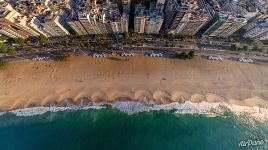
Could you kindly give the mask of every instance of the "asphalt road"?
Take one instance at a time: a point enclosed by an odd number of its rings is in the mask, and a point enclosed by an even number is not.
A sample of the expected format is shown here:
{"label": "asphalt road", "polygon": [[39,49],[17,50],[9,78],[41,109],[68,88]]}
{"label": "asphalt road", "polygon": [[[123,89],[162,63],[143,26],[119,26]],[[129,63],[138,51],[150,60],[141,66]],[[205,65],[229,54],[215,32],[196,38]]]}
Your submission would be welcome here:
{"label": "asphalt road", "polygon": [[[73,55],[89,55],[91,51],[95,50],[96,51],[100,51],[105,53],[112,52],[110,51],[112,50],[91,48],[92,49],[86,48],[82,48],[77,47],[73,48],[66,48],[62,50],[56,49],[51,49],[47,51],[40,51],[32,53],[25,54],[21,54],[14,56],[0,56],[0,60],[12,61],[25,60],[23,59],[31,60],[36,57],[39,56],[39,57],[46,56],[50,57],[52,60],[56,55],[61,55],[65,53],[69,53]],[[196,55],[203,56],[220,56],[225,59],[236,60],[240,57],[249,58],[255,60],[255,63],[268,63],[268,56],[264,54],[262,55],[248,55],[241,53],[231,51],[214,49],[209,49],[205,50],[195,50],[196,54]],[[139,47],[131,46],[125,46],[122,51],[129,51],[133,52],[137,54],[146,54],[153,52],[153,51],[158,53],[158,52],[162,53],[164,58],[165,57],[174,58],[177,54],[184,51],[186,52],[194,49],[190,48],[186,48],[170,47],[165,47],[157,46],[159,47],[151,46],[143,46]]]}

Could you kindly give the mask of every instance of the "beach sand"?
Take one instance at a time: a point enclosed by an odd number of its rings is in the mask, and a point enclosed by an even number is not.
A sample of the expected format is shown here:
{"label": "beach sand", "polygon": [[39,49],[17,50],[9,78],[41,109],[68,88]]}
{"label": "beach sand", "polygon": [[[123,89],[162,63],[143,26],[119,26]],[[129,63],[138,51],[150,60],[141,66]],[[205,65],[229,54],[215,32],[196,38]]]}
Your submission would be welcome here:
{"label": "beach sand", "polygon": [[141,101],[145,97],[156,104],[169,103],[177,101],[182,103],[185,101],[190,100],[195,103],[203,101],[212,102],[223,102],[245,106],[258,106],[268,108],[268,64],[249,64],[226,60],[224,61],[211,61],[202,59],[198,57],[193,60],[183,60],[163,58],[153,58],[141,56],[137,56],[126,60],[122,57],[100,58],[94,58],[86,56],[75,56],[66,62],[44,61],[22,61],[10,62],[5,70],[0,70],[0,110],[2,111],[28,107],[56,105],[63,106],[75,104],[79,104],[81,100],[85,101],[104,102],[111,102],[124,100]]}

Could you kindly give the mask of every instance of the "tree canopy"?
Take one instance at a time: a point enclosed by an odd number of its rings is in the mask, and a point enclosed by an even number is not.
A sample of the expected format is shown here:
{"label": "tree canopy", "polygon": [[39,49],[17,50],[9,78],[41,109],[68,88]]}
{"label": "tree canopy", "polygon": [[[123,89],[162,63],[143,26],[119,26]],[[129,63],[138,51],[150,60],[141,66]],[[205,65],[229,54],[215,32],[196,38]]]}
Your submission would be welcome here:
{"label": "tree canopy", "polygon": [[128,32],[124,32],[124,39],[129,39],[129,33]]}
{"label": "tree canopy", "polygon": [[21,38],[15,38],[14,40],[16,44],[21,45],[25,44],[26,40],[25,42],[25,39]]}
{"label": "tree canopy", "polygon": [[5,53],[11,55],[15,55],[16,53],[16,49],[13,47],[8,47],[3,44],[0,44],[0,51],[1,53]]}
{"label": "tree canopy", "polygon": [[46,36],[42,35],[41,34],[38,38],[39,43],[42,44],[46,43],[48,40],[48,38]]}
{"label": "tree canopy", "polygon": [[68,54],[63,54],[65,55],[60,55],[55,57],[54,60],[57,61],[68,61],[70,57],[70,55]]}
{"label": "tree canopy", "polygon": [[7,64],[7,62],[3,60],[0,60],[0,70],[5,68]]}
{"label": "tree canopy", "polygon": [[172,33],[168,33],[167,36],[167,37],[169,40],[173,40],[174,39],[174,35]]}
{"label": "tree canopy", "polygon": [[256,42],[256,38],[254,37],[246,37],[245,40],[247,44],[251,45],[255,43]]}

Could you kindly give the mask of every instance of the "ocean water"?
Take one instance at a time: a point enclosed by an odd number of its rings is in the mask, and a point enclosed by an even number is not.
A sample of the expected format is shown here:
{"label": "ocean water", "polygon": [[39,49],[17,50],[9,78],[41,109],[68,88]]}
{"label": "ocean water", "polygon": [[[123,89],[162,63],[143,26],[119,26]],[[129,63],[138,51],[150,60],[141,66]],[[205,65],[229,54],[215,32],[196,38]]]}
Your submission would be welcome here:
{"label": "ocean water", "polygon": [[230,112],[226,112],[220,115],[213,116],[198,114],[179,114],[171,110],[164,110],[143,112],[135,113],[130,115],[117,109],[109,107],[108,108],[98,109],[74,110],[67,110],[55,112],[47,112],[41,115],[29,116],[17,116],[11,113],[7,113],[0,116],[0,150],[80,150],[84,149],[89,150],[189,150],[234,150],[245,149],[268,150],[268,122],[264,121],[256,121],[248,118],[238,117]]}

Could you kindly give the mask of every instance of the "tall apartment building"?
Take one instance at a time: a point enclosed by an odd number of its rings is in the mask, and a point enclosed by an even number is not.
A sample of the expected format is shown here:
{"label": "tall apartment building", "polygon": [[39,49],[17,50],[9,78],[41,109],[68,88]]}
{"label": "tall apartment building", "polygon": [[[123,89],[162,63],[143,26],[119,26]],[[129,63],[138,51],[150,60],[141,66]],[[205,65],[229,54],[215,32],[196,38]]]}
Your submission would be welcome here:
{"label": "tall apartment building", "polygon": [[179,24],[186,14],[197,7],[197,1],[195,0],[185,0],[179,1],[173,0],[169,0],[167,3],[167,5],[165,13],[165,27],[167,31],[167,32],[175,34],[178,33],[179,28],[180,30],[180,26]]}
{"label": "tall apartment building", "polygon": [[136,4],[135,10],[134,25],[134,32],[139,33],[144,33],[145,29],[145,26],[146,20],[149,20],[149,16],[148,16],[146,11],[146,7],[140,4],[138,4],[137,6]]}
{"label": "tall apartment building", "polygon": [[254,37],[259,40],[268,40],[268,17],[266,18],[260,18],[257,20],[253,22],[245,28],[246,30],[245,34],[242,36],[247,37]]}
{"label": "tall apartment building", "polygon": [[217,0],[199,0],[199,7],[206,10],[206,11],[210,13],[211,17],[211,20],[215,14],[219,12],[221,8]]}
{"label": "tall apartment building", "polygon": [[239,4],[238,2],[240,1],[234,0],[218,0],[219,4],[221,7],[221,11],[227,11],[232,12],[236,14],[238,10],[239,6],[238,4]]}
{"label": "tall apartment building", "polygon": [[74,30],[77,35],[87,35],[88,33],[83,25],[79,19],[78,15],[76,14],[78,13],[74,13],[68,17],[66,21],[70,27]]}
{"label": "tall apartment building", "polygon": [[95,30],[94,26],[96,26],[95,23],[95,21],[91,20],[90,21],[90,17],[89,13],[85,12],[80,12],[79,11],[78,16],[79,21],[87,32],[89,34],[97,34],[96,30]]}
{"label": "tall apartment building", "polygon": [[243,17],[239,16],[237,16],[233,18],[233,20],[232,24],[221,33],[220,34],[219,36],[227,38],[225,37],[227,37],[231,35],[238,30],[247,24],[247,20]]}
{"label": "tall apartment building", "polygon": [[185,15],[184,16],[177,27],[175,34],[178,35],[194,35],[208,22],[209,18],[206,12],[202,9],[197,9],[199,10],[194,10],[193,12],[189,12]]}
{"label": "tall apartment building", "polygon": [[122,17],[119,16],[114,18],[114,20],[113,18],[111,22],[110,22],[112,30],[113,30],[113,33],[121,33],[128,32],[128,18],[127,14],[122,14]]}
{"label": "tall apartment building", "polygon": [[40,34],[41,34],[47,37],[50,37],[50,35],[43,30],[41,24],[40,20],[36,17],[34,17],[29,20],[31,21],[28,21],[27,25],[33,30],[39,33]]}
{"label": "tall apartment building", "polygon": [[162,26],[164,19],[164,4],[162,4],[163,1],[160,2],[162,3],[153,3],[155,2],[150,3],[149,15],[150,17],[147,21],[146,19],[145,26],[145,33],[150,34],[158,34]]}
{"label": "tall apartment building", "polygon": [[246,25],[247,21],[244,17],[241,17],[237,16],[237,17],[230,14],[229,13],[228,17],[225,22],[221,24],[218,28],[211,33],[210,36],[223,37],[225,38],[231,35],[235,32],[241,28]]}
{"label": "tall apartment building", "polygon": [[111,25],[109,22],[107,14],[106,13],[108,12],[100,12],[97,14],[93,14],[90,20],[91,21],[95,23],[95,31],[97,31],[97,34],[111,34],[113,33]]}
{"label": "tall apartment building", "polygon": [[0,33],[5,35],[11,38],[23,38],[25,39],[31,36],[35,36],[39,35],[39,34],[27,26],[27,18],[12,8],[12,6],[6,2],[1,2],[0,4],[1,8],[0,17]]}
{"label": "tall apartment building", "polygon": [[214,15],[214,16],[202,30],[200,34],[203,36],[209,36],[223,24],[227,21],[228,17],[228,15],[224,12],[219,12]]}
{"label": "tall apartment building", "polygon": [[68,13],[65,11],[61,10],[61,11],[54,13],[51,14],[47,16],[46,17],[41,24],[43,26],[43,30],[48,33],[51,37],[65,36],[70,35],[70,32],[66,29],[68,29],[66,22],[66,18],[68,17]]}
{"label": "tall apartment building", "polygon": [[205,10],[205,4],[206,2],[194,0],[183,0],[179,1],[173,0],[168,0],[165,13],[165,23],[166,31],[175,35],[195,35],[203,26],[207,24],[211,17],[210,18],[211,15],[209,11]]}
{"label": "tall apartment building", "polygon": [[93,34],[107,34],[120,33],[127,32],[128,30],[128,16],[126,13],[120,14],[118,7],[116,3],[112,3],[108,0],[105,2],[99,2],[95,1],[91,2],[92,3],[86,1],[81,5],[80,9],[77,14],[77,15],[73,20],[72,18],[68,19],[68,23],[74,30],[78,35]]}
{"label": "tall apartment building", "polygon": [[158,1],[155,3],[160,4],[164,5],[166,0],[156,0]]}
{"label": "tall apartment building", "polygon": [[125,13],[129,13],[130,11],[130,6],[131,0],[122,0],[122,5],[124,14]]}
{"label": "tall apartment building", "polygon": [[77,19],[71,19],[73,20],[69,19],[68,18],[67,22],[69,25],[75,32],[76,33],[79,35],[87,35],[88,33],[83,26],[81,22]]}

